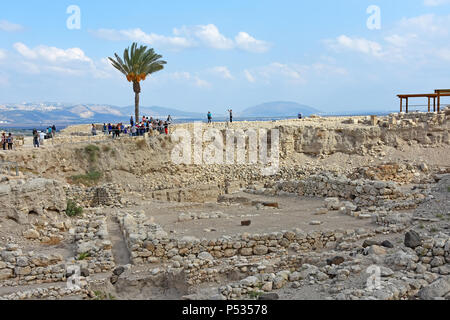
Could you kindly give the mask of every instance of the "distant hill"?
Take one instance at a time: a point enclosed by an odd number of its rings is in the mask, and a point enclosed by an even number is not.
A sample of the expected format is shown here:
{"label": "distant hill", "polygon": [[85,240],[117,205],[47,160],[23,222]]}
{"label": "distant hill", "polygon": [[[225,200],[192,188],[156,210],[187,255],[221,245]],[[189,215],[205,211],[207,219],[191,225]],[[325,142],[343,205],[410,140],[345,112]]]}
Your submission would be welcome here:
{"label": "distant hill", "polygon": [[277,102],[271,102],[265,103],[252,107],[246,109],[239,114],[240,117],[297,117],[298,113],[302,113],[302,115],[307,116],[320,112],[320,111],[312,107],[305,105],[299,104],[295,102],[289,102],[279,101]]}
{"label": "distant hill", "polygon": [[[0,124],[3,126],[11,126],[20,127],[57,125],[62,126],[73,124],[113,122],[128,122],[132,114],[134,117],[134,106],[120,107],[109,105],[81,104],[76,104],[54,103],[46,102],[44,103],[1,104],[0,105]],[[139,113],[146,116],[164,119],[169,115],[176,119],[184,119],[199,118],[203,116],[201,113],[186,112],[171,108],[157,107],[159,106],[149,107],[142,106]]]}

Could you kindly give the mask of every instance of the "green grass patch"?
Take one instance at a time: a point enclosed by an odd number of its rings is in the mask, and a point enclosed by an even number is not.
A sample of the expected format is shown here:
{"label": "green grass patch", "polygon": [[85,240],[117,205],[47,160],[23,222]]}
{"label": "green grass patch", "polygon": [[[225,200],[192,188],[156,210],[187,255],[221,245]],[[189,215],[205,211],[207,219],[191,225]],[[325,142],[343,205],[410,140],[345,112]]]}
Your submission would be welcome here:
{"label": "green grass patch", "polygon": [[96,300],[116,300],[116,298],[111,294],[107,294],[101,291],[94,291],[95,298],[93,299]]}
{"label": "green grass patch", "polygon": [[88,174],[72,176],[71,179],[74,183],[78,183],[83,184],[87,186],[92,186],[97,184],[102,177],[102,173],[98,171],[94,170],[93,170],[86,173]]}
{"label": "green grass patch", "polygon": [[84,252],[86,253],[82,253],[78,256],[77,260],[81,261],[86,259],[90,257],[92,255],[88,252]]}
{"label": "green grass patch", "polygon": [[448,186],[447,189],[448,192],[450,192],[450,186]]}
{"label": "green grass patch", "polygon": [[257,291],[251,291],[248,293],[250,298],[253,299],[257,299],[255,300],[259,299],[259,298],[263,293],[264,292]]}
{"label": "green grass patch", "polygon": [[439,213],[440,214],[436,214],[436,217],[440,219],[443,219],[444,217],[444,215]]}
{"label": "green grass patch", "polygon": [[90,162],[96,162],[98,158],[100,152],[100,148],[97,146],[93,145],[89,145],[84,148],[85,153],[89,156],[88,157]]}
{"label": "green grass patch", "polygon": [[69,200],[67,201],[66,214],[67,216],[72,217],[78,216],[82,214],[83,212],[83,208],[78,206],[77,205],[73,200]]}

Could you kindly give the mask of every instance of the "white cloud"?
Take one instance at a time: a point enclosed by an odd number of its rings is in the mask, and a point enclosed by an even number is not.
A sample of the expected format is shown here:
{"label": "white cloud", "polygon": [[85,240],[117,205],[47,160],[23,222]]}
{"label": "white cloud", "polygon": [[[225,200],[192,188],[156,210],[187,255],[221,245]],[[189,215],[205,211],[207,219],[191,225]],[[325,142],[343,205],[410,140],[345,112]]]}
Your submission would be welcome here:
{"label": "white cloud", "polygon": [[385,37],[385,41],[391,45],[395,47],[400,47],[404,48],[409,46],[410,45],[414,42],[418,40],[418,36],[415,34],[405,34],[407,35],[392,34],[392,35]]}
{"label": "white cloud", "polygon": [[86,56],[84,52],[79,48],[62,49],[54,47],[44,46],[45,45],[38,46],[32,49],[28,48],[25,44],[18,42],[13,45],[17,52],[18,52],[24,57],[30,59],[40,59],[52,62],[66,62],[75,61],[88,62],[92,62],[92,60]]}
{"label": "white cloud", "polygon": [[226,50],[239,49],[250,52],[259,53],[266,52],[270,46],[266,41],[258,40],[245,32],[239,32],[234,40],[222,34],[215,24],[209,24],[207,25],[185,26],[173,29],[173,35],[168,36],[151,33],[149,34],[138,28],[125,30],[101,29],[92,32],[95,36],[112,41],[121,41],[128,40],[140,42],[150,45],[155,46],[178,50],[194,47],[205,47],[220,50]]}
{"label": "white cloud", "polygon": [[424,5],[427,6],[438,6],[448,4],[450,4],[450,0],[424,0]]}
{"label": "white cloud", "polygon": [[229,79],[230,80],[234,79],[234,78],[228,68],[224,66],[219,66],[212,68],[208,71],[211,73],[219,76],[225,79]]}
{"label": "white cloud", "polygon": [[0,30],[2,31],[11,32],[15,32],[23,30],[23,26],[19,25],[20,24],[15,24],[5,20],[0,20]]}
{"label": "white cloud", "polygon": [[262,83],[270,84],[275,82],[286,81],[291,84],[297,85],[306,83],[313,78],[319,79],[325,79],[331,76],[336,76],[340,77],[348,75],[348,71],[344,68],[323,62],[319,62],[308,65],[288,64],[284,64],[279,62],[275,62],[268,65],[244,70],[244,75],[247,81],[251,83],[264,82]]}
{"label": "white cloud", "polygon": [[262,53],[268,51],[270,46],[267,42],[260,40],[258,40],[249,35],[248,33],[244,32],[240,32],[235,38],[236,46],[241,49],[247,51],[251,52]]}
{"label": "white cloud", "polygon": [[100,29],[93,32],[98,37],[112,41],[118,41],[129,40],[139,42],[150,45],[155,46],[159,46],[177,49],[182,48],[188,48],[194,45],[188,39],[180,37],[170,37],[159,35],[154,33],[148,34],[139,28],[135,29],[120,30],[108,29]]}
{"label": "white cloud", "polygon": [[230,39],[221,34],[218,28],[212,24],[207,25],[201,25],[188,27],[184,26],[179,29],[175,28],[173,33],[176,35],[180,35],[199,41],[204,45],[211,48],[223,50],[228,50],[233,48],[234,46],[233,40]]}
{"label": "white cloud", "polygon": [[244,70],[244,74],[248,82],[252,83],[256,82],[256,80],[254,76],[252,75],[250,71],[246,70]]}
{"label": "white cloud", "polygon": [[79,48],[74,48],[64,49],[42,45],[31,48],[22,43],[18,42],[13,45],[18,54],[19,58],[17,64],[21,66],[20,71],[31,74],[38,74],[43,72],[60,74],[74,76],[78,76],[87,75],[96,78],[106,78],[110,76],[113,70],[106,58],[102,59],[98,62],[96,62],[90,58]]}
{"label": "white cloud", "polygon": [[187,72],[173,72],[175,73],[168,74],[168,77],[178,81],[181,81],[188,84],[193,85],[196,87],[203,88],[207,88],[211,87],[211,84],[205,80],[204,80],[200,78],[196,75],[191,75],[191,73]]}
{"label": "white cloud", "polygon": [[1,49],[0,50],[0,60],[5,59],[7,55],[6,56],[6,51]]}
{"label": "white cloud", "polygon": [[424,33],[428,35],[433,35],[440,36],[449,34],[448,26],[450,25],[450,16],[437,16],[433,14],[426,14],[420,16],[409,18],[403,18],[398,24],[398,28],[399,28],[410,33],[414,32],[419,33]]}
{"label": "white cloud", "polygon": [[282,80],[286,80],[292,82],[304,82],[304,80],[300,73],[300,69],[295,66],[284,64],[277,62],[275,62],[268,65],[255,68],[248,70],[249,69],[244,70],[244,74],[248,82],[254,83],[260,81],[264,82],[268,84],[274,82]]}
{"label": "white cloud", "polygon": [[383,56],[382,50],[382,46],[378,42],[372,41],[362,38],[352,38],[345,35],[341,35],[335,39],[326,41],[329,47],[337,51],[346,50],[354,51],[373,56],[378,57]]}

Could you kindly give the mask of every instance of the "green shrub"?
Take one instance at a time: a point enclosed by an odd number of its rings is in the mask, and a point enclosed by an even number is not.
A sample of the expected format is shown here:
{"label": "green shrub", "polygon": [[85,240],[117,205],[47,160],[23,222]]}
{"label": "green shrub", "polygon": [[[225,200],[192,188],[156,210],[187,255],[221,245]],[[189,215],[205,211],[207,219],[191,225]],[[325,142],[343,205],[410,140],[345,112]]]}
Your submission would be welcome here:
{"label": "green shrub", "polygon": [[111,147],[107,145],[105,145],[102,147],[102,151],[105,152],[110,152],[111,151]]}
{"label": "green shrub", "polygon": [[83,212],[83,208],[78,206],[77,205],[73,200],[68,200],[67,203],[66,211],[66,215],[70,217],[74,217],[82,214]]}
{"label": "green shrub", "polygon": [[255,300],[259,299],[259,298],[263,293],[259,291],[251,291],[248,293],[250,298],[253,299],[257,299]]}
{"label": "green shrub", "polygon": [[87,145],[84,150],[88,156],[90,161],[91,162],[95,162],[97,161],[100,150],[101,149],[97,146],[93,145]]}
{"label": "green shrub", "polygon": [[97,184],[98,182],[102,177],[102,173],[93,169],[86,174],[84,175],[80,175],[72,176],[71,179],[74,183],[81,183],[85,185],[90,186]]}
{"label": "green shrub", "polygon": [[113,295],[109,293],[110,294],[103,293],[105,292],[100,291],[96,290],[98,291],[94,291],[95,298],[93,299],[96,300],[116,300],[116,299]]}
{"label": "green shrub", "polygon": [[79,255],[77,260],[82,261],[80,260],[85,260],[87,258],[91,256],[92,255],[88,252],[84,252],[86,253],[82,253]]}

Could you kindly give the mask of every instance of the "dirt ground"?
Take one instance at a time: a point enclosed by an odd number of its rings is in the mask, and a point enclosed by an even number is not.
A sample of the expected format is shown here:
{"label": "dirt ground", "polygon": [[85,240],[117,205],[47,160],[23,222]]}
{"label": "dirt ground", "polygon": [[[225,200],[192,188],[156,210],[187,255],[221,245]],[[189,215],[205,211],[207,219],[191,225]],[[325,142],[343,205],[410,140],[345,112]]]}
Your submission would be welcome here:
{"label": "dirt ground", "polygon": [[[313,230],[372,228],[376,226],[369,220],[357,219],[332,210],[328,214],[320,215],[315,215],[315,210],[324,206],[324,199],[318,198],[299,197],[294,195],[270,196],[261,196],[242,192],[233,194],[232,198],[247,198],[250,202],[255,201],[259,202],[278,203],[279,209],[267,207],[259,208],[255,205],[234,203],[230,205],[222,203],[210,204],[202,204],[170,203],[157,201],[145,202],[135,207],[128,207],[125,211],[133,212],[144,211],[148,218],[153,217],[155,222],[160,225],[173,236],[180,238],[184,236],[195,236],[199,238],[213,239],[225,235],[241,234],[245,232],[252,233],[265,233],[298,228],[308,232]],[[205,212],[219,212],[229,215],[229,218],[201,219],[179,222],[178,218],[181,213],[195,213],[199,214]],[[251,220],[251,226],[241,226],[241,221]],[[322,225],[310,225],[310,221],[321,221]]]}

